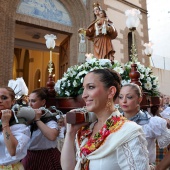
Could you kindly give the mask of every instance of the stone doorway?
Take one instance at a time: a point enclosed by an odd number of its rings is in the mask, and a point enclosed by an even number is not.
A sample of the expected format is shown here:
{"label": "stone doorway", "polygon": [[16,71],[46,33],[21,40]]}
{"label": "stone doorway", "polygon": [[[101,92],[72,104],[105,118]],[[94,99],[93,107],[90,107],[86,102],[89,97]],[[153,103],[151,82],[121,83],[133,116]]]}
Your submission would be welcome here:
{"label": "stone doorway", "polygon": [[69,37],[67,34],[61,33],[55,30],[50,29],[34,25],[18,22],[17,21],[15,28],[15,41],[14,46],[13,79],[14,79],[18,77],[23,77],[28,87],[29,91],[31,91],[36,88],[41,87],[46,85],[48,78],[48,69],[49,55],[49,51],[46,46],[44,36],[47,34],[53,34],[57,36],[56,42],[56,46],[53,51],[52,55],[53,59],[53,71],[54,81],[56,81],[62,76],[63,72],[67,69],[68,65],[69,53]]}

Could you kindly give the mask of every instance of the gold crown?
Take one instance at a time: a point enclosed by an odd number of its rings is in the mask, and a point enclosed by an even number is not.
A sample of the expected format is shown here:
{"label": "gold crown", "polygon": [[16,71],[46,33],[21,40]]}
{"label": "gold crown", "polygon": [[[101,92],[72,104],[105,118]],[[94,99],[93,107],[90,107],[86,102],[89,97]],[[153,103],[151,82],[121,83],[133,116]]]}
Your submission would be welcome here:
{"label": "gold crown", "polygon": [[97,2],[93,4],[93,8],[98,7],[100,8],[100,6],[98,2]]}

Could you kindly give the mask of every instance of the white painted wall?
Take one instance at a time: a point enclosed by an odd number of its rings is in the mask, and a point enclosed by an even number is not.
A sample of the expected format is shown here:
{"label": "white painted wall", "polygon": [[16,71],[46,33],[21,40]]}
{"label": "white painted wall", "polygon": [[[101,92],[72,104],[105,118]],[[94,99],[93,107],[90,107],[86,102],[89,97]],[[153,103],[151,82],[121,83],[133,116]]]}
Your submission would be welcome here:
{"label": "white painted wall", "polygon": [[150,41],[154,44],[153,47],[153,52],[152,59],[155,67],[164,69],[169,70],[170,70],[170,1],[168,0],[147,0],[148,19],[149,37],[149,41]]}

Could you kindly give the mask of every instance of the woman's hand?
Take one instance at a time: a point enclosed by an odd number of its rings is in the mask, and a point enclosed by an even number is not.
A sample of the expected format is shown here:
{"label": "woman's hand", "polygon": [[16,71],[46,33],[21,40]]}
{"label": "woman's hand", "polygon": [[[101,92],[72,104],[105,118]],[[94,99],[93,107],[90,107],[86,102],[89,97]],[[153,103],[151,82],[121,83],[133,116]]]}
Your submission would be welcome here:
{"label": "woman's hand", "polygon": [[9,124],[10,118],[11,120],[12,112],[12,111],[8,109],[4,110],[1,110],[2,116],[1,117],[2,125],[6,125]]}
{"label": "woman's hand", "polygon": [[76,124],[72,125],[74,124],[68,124],[67,122],[67,126],[66,126],[68,134],[69,133],[75,133],[76,135],[76,132],[83,126],[85,126],[89,123],[85,122],[87,123]]}
{"label": "woman's hand", "polygon": [[34,109],[35,113],[35,116],[34,120],[39,120],[40,119],[42,115],[42,111],[39,109]]}
{"label": "woman's hand", "polygon": [[[73,134],[73,136],[76,135],[77,131],[83,126],[87,125],[89,123],[83,123],[75,124],[71,124],[67,123],[66,119],[66,115],[64,118],[64,122],[66,127],[66,132],[69,134]],[[77,110],[79,109],[73,109],[68,112],[81,112]]]}
{"label": "woman's hand", "polygon": [[11,156],[15,156],[16,152],[16,148],[18,143],[17,139],[14,137],[9,126],[9,122],[11,118],[12,114],[12,111],[8,109],[4,110],[1,110],[2,114],[1,120],[2,122],[2,129],[4,137],[4,141],[8,151]]}

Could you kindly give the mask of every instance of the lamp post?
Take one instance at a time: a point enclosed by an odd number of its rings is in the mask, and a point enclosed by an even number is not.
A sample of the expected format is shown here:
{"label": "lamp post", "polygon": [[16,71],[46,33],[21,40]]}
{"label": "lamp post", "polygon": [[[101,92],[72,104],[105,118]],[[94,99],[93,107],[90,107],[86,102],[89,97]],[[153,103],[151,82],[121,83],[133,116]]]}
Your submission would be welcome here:
{"label": "lamp post", "polygon": [[[145,48],[144,52],[146,56],[147,55],[149,58],[149,66],[151,69],[151,64],[150,60],[153,59],[151,57],[153,52],[152,45],[154,45],[150,42],[148,43],[146,43],[144,44]],[[152,63],[153,63],[153,62],[152,61]],[[154,64],[153,65],[154,67]]]}
{"label": "lamp post", "polygon": [[126,25],[132,33],[132,39],[131,52],[131,56],[130,54],[133,63],[136,63],[138,60],[137,56],[137,52],[135,42],[135,38],[134,31],[136,30],[136,26],[137,28],[139,24],[139,17],[140,11],[136,9],[132,8],[131,10],[126,10],[125,13],[126,17],[127,15]]}
{"label": "lamp post", "polygon": [[131,71],[129,75],[131,79],[131,83],[134,83],[139,85],[140,87],[141,85],[141,83],[139,79],[140,78],[140,74],[137,69],[137,64],[136,64],[138,60],[138,58],[135,42],[135,37],[134,33],[136,29],[136,28],[139,24],[139,17],[140,11],[136,9],[132,8],[133,9],[127,10],[125,12],[126,17],[127,15],[126,25],[131,32],[132,34],[132,38],[131,53],[130,58],[131,56],[132,63],[131,67]]}
{"label": "lamp post", "polygon": [[48,35],[50,34],[46,34],[44,37],[46,40],[46,45],[47,47],[50,51],[50,59],[48,64],[49,78],[48,76],[47,86],[49,93],[50,96],[53,97],[55,96],[55,91],[54,86],[55,84],[54,79],[52,75],[53,68],[52,57],[52,51],[55,47],[55,39],[56,39],[58,38],[54,35],[52,34]]}

